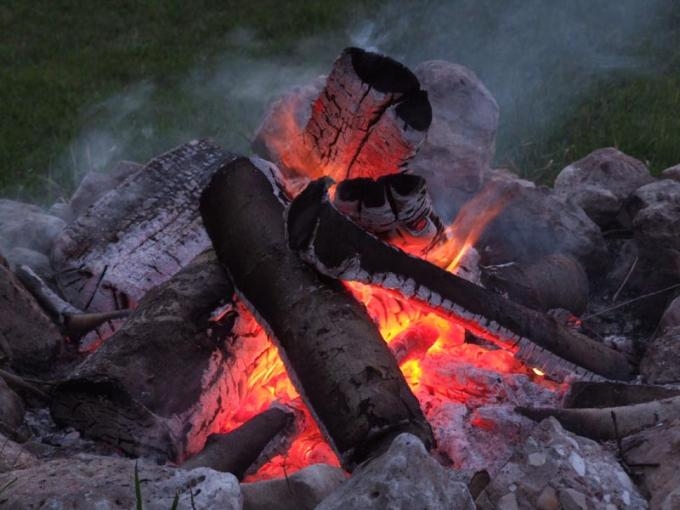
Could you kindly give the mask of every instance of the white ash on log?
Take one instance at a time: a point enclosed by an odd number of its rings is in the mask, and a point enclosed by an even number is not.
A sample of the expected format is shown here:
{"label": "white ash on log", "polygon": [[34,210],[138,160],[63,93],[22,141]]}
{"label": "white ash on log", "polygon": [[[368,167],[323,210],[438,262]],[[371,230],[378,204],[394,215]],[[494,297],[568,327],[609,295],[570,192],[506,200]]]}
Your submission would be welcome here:
{"label": "white ash on log", "polygon": [[57,272],[56,281],[66,300],[83,311],[110,311],[129,307],[140,300],[148,290],[167,280],[210,245],[202,227],[197,207],[199,193],[208,182],[217,165],[231,158],[230,154],[211,142],[203,140],[188,143],[152,160],[143,168],[103,196],[75,221],[65,229],[55,242],[52,253],[52,263]]}
{"label": "white ash on log", "polygon": [[520,345],[519,355],[534,366],[542,360],[534,355],[544,349],[566,361],[556,365],[544,364],[541,369],[557,378],[566,377],[565,369],[567,365],[572,374],[587,377],[592,373],[615,379],[631,379],[635,372],[626,356],[576,332],[568,330],[551,317],[513,302],[483,288],[473,284],[421,259],[416,258],[382,242],[357,226],[330,205],[326,189],[329,181],[322,179],[313,183],[292,202],[287,214],[288,239],[292,248],[298,251],[303,258],[323,273],[331,277],[369,283],[396,290],[406,296],[422,301],[457,317],[469,328],[510,345]]}
{"label": "white ash on log", "polygon": [[232,296],[233,289],[224,271],[217,263],[213,251],[201,255],[166,283],[149,292],[125,324],[94,353],[76,369],[70,378],[56,387],[51,407],[52,416],[58,424],[73,426],[85,436],[108,442],[133,455],[150,454],[178,461],[200,450],[209,434],[216,432],[220,417],[228,410],[231,394],[238,394],[239,378],[248,374],[230,370],[236,362],[237,340],[231,339],[228,324],[225,332],[219,331],[219,324],[208,322],[214,309]]}
{"label": "white ash on log", "polygon": [[269,180],[248,159],[240,158],[220,169],[202,195],[200,208],[204,223],[221,261],[229,273],[237,291],[280,347],[280,352],[292,379],[320,425],[348,468],[376,454],[401,432],[415,433],[430,448],[433,443],[432,432],[385,342],[364,308],[338,283],[322,276],[306,264],[287,245],[283,217],[284,207],[276,198]]}
{"label": "white ash on log", "polygon": [[286,126],[287,133],[279,133],[279,129],[261,128],[256,144],[267,158],[294,172],[311,177],[330,176],[337,180],[359,177],[375,177],[401,171],[423,141],[432,117],[430,104],[415,75],[403,65],[388,57],[355,48],[346,48],[337,59],[321,93],[312,105],[309,119],[301,132],[296,131],[298,122],[291,112],[285,111],[281,114],[292,116],[289,120],[271,119],[274,123]]}
{"label": "white ash on log", "polygon": [[292,426],[295,420],[295,416],[293,410],[280,407],[272,407],[249,420],[239,427],[228,433],[213,434],[208,437],[204,448],[201,452],[185,461],[181,466],[184,469],[194,469],[198,467],[207,467],[217,471],[233,473],[240,480],[256,461],[270,443]]}

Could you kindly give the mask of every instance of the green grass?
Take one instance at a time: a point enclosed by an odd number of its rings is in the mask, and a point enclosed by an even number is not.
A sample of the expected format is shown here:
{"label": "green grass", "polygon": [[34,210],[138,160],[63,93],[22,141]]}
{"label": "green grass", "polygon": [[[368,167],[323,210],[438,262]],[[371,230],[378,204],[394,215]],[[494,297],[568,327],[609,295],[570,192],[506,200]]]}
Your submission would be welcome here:
{"label": "green grass", "polygon": [[[346,29],[350,22],[370,18],[384,2],[365,0],[254,0],[250,2],[197,0],[193,2],[166,0],[86,2],[82,0],[5,0],[0,9],[0,195],[36,200],[45,204],[69,195],[85,170],[102,170],[118,159],[145,160],[191,138],[209,136],[232,150],[247,150],[247,140],[268,102],[289,85],[326,72],[335,55],[348,41]],[[619,46],[628,48],[650,64],[640,73],[591,79],[586,96],[570,99],[557,117],[543,123],[539,114],[550,102],[553,91],[571,80],[580,80],[578,62],[547,62],[555,69],[536,96],[536,104],[515,111],[502,104],[496,161],[532,178],[549,184],[561,167],[599,147],[613,145],[649,163],[654,172],[680,162],[680,107],[680,8],[670,0],[658,13],[657,31],[645,37],[628,38],[612,25],[601,28]],[[428,26],[416,26],[420,12],[427,21],[431,9],[444,4],[438,0],[428,0],[418,6],[391,0],[392,13],[382,19],[384,27],[405,25],[406,32],[386,44],[386,50],[406,54],[428,35]],[[469,12],[470,19],[463,18],[455,30],[479,24],[472,40],[451,32],[453,50],[470,41],[486,41],[496,24],[494,0],[458,2],[466,9],[451,8],[454,14]],[[489,87],[504,87],[504,77],[490,78]],[[438,58],[436,45],[421,58]],[[443,18],[437,31],[445,30],[449,22]],[[496,58],[495,49],[480,58]]]}

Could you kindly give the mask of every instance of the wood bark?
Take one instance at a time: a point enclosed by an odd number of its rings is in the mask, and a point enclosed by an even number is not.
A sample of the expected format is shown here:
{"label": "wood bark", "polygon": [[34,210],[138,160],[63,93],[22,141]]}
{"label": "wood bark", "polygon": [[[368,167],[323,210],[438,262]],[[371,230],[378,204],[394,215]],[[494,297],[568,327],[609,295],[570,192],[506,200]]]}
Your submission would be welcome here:
{"label": "wood bark", "polygon": [[57,273],[57,284],[66,300],[79,309],[88,312],[99,312],[129,308],[141,299],[147,291],[167,280],[210,245],[202,227],[197,207],[199,193],[208,182],[216,166],[233,156],[209,141],[195,141],[181,146],[152,160],[144,167],[102,197],[74,222],[65,229],[55,242],[52,253],[52,263]]}
{"label": "wood bark", "polygon": [[[302,132],[286,132],[285,137],[299,137],[299,144],[287,144],[278,140],[261,140],[259,144],[268,147],[269,156],[284,167],[312,178],[328,175],[337,181],[358,177],[374,178],[403,170],[408,160],[413,157],[423,140],[431,122],[432,113],[426,91],[421,90],[417,77],[404,66],[388,57],[356,48],[346,48],[336,60],[320,94],[312,104],[310,116]],[[289,131],[298,129],[295,120],[274,119],[273,123],[281,123]],[[261,134],[266,134],[269,130],[261,127]],[[276,137],[282,136],[276,128]]]}
{"label": "wood bark", "polygon": [[680,395],[680,389],[670,388],[661,386],[638,384],[629,384],[609,381],[597,382],[578,381],[571,384],[569,389],[562,402],[562,406],[566,408],[594,408],[617,407],[664,399]]}
{"label": "wood bark", "polygon": [[[110,443],[133,455],[149,454],[176,461],[200,450],[209,434],[218,432],[217,427],[237,398],[239,386],[247,375],[248,360],[238,360],[240,339],[230,337],[229,322],[222,326],[210,320],[213,310],[231,299],[233,288],[223,269],[219,266],[213,252],[209,251],[199,256],[169,281],[149,292],[123,326],[74,371],[73,375],[55,388],[51,409],[52,415],[57,423],[76,427],[83,435]],[[238,369],[233,368],[238,361]]]}
{"label": "wood bark", "polygon": [[284,208],[274,195],[270,181],[246,159],[240,158],[220,169],[202,195],[200,208],[204,223],[221,261],[231,276],[237,291],[278,344],[289,374],[310,409],[348,469],[373,455],[399,433],[407,431],[419,436],[430,447],[433,443],[432,432],[386,344],[364,308],[338,282],[323,277],[301,260],[286,244],[283,216]]}
{"label": "wood bark", "polygon": [[272,407],[249,420],[241,426],[228,433],[210,435],[203,450],[183,463],[181,467],[185,469],[193,469],[199,467],[207,467],[217,471],[233,473],[240,480],[273,440],[291,426],[294,421],[295,417],[293,412],[279,407]]}
{"label": "wood bark", "polygon": [[544,408],[534,408],[518,407],[517,411],[534,420],[539,421],[549,417],[554,417],[567,429],[577,434],[594,439],[603,440],[612,440],[622,438],[663,422],[675,420],[680,418],[680,396],[625,406],[599,408],[566,409]]}
{"label": "wood bark", "polygon": [[[328,181],[320,180],[313,183],[292,202],[287,215],[288,239],[292,248],[321,272],[331,277],[379,285],[443,310],[454,316],[475,334],[509,345],[519,346],[519,355],[524,361],[540,368],[555,378],[562,378],[569,374],[588,377],[594,373],[608,378],[628,380],[634,376],[633,368],[625,356],[583,335],[567,329],[548,316],[518,304],[452,274],[426,261],[411,256],[375,238],[343,216],[330,204],[326,191]],[[568,362],[545,363],[545,350]]]}

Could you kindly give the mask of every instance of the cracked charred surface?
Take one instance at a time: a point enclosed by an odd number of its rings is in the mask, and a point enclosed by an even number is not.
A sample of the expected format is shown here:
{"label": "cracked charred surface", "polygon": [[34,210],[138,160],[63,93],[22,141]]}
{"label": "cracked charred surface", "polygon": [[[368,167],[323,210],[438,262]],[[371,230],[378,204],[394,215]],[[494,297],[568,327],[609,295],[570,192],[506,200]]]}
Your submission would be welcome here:
{"label": "cracked charred surface", "polygon": [[634,376],[633,367],[625,355],[574,331],[569,330],[547,315],[520,305],[452,274],[428,262],[411,256],[379,240],[354,224],[331,205],[326,190],[327,180],[320,180],[313,183],[293,201],[287,216],[287,226],[291,245],[307,261],[323,273],[334,278],[378,285],[393,290],[451,314],[469,330],[485,338],[519,350],[517,356],[531,366],[537,366],[557,380],[570,376],[592,377],[594,373],[610,378],[628,380]]}
{"label": "cracked charred surface", "polygon": [[71,425],[87,436],[108,442],[130,454],[150,454],[176,461],[200,450],[209,434],[218,432],[223,416],[230,411],[230,403],[247,373],[247,357],[255,358],[259,353],[241,350],[240,345],[248,339],[232,338],[228,322],[221,330],[218,324],[210,321],[212,311],[233,294],[233,288],[227,276],[218,263],[213,251],[201,255],[166,283],[150,291],[126,323],[94,353],[75,370],[71,377],[56,388],[51,408],[52,415],[57,423]]}
{"label": "cracked charred surface", "polygon": [[188,143],[152,160],[144,167],[101,198],[65,230],[55,242],[52,254],[52,262],[57,274],[57,282],[66,299],[80,309],[90,311],[106,311],[125,308],[139,300],[148,290],[165,281],[176,273],[197,255],[209,247],[209,241],[202,227],[197,207],[199,193],[208,182],[216,166],[232,156],[213,143],[203,140]]}
{"label": "cracked charred surface", "polygon": [[407,431],[417,435],[430,447],[433,443],[432,432],[415,398],[404,379],[394,358],[365,309],[338,282],[325,278],[299,259],[286,242],[283,215],[284,209],[274,196],[270,181],[246,159],[240,158],[219,170],[202,196],[200,208],[204,223],[222,263],[230,273],[237,291],[278,344],[289,374],[322,428],[349,469],[377,452],[399,433]]}

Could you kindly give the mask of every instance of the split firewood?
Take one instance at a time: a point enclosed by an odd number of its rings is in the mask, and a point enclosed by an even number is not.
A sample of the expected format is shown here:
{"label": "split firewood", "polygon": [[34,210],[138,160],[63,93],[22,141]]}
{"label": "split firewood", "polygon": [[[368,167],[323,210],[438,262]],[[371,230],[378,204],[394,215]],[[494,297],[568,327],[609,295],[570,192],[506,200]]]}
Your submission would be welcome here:
{"label": "split firewood", "polygon": [[[259,140],[257,144],[263,147],[268,157],[290,170],[312,178],[328,175],[338,181],[359,177],[374,178],[403,170],[408,160],[414,156],[431,122],[432,114],[426,91],[421,90],[417,77],[403,65],[388,57],[356,48],[346,48],[337,59],[321,93],[312,105],[310,117],[302,132],[280,133],[275,129],[275,136]],[[275,119],[289,129],[297,129],[295,121]],[[269,132],[265,129],[261,132],[265,135]]]}
{"label": "split firewood", "polygon": [[213,434],[208,437],[204,448],[201,452],[185,461],[180,467],[187,469],[192,469],[200,467],[207,467],[217,471],[233,473],[240,480],[256,461],[270,443],[292,426],[295,419],[294,411],[280,407],[273,407],[261,413],[234,430],[228,433]]}
{"label": "split firewood", "polygon": [[283,218],[284,206],[277,200],[269,180],[247,159],[239,158],[219,170],[203,194],[200,208],[204,223],[221,261],[231,277],[237,292],[277,343],[291,379],[348,469],[386,447],[396,435],[407,431],[417,435],[429,446],[434,445],[431,429],[386,344],[364,308],[339,283],[324,277],[302,261],[287,245]]}
{"label": "split firewood", "polygon": [[[221,326],[211,320],[211,313],[224,301],[228,301],[234,292],[230,281],[218,263],[213,252],[209,251],[201,255],[166,283],[150,291],[122,327],[73,372],[70,377],[55,388],[51,408],[52,416],[58,424],[73,426],[85,436],[105,441],[132,455],[146,454],[177,461],[201,450],[207,437],[217,431],[220,421],[231,409],[247,376],[247,360],[238,360],[239,346],[244,340],[231,338],[229,322]],[[251,352],[250,356],[257,357],[261,352]]]}
{"label": "split firewood", "polygon": [[603,440],[610,440],[619,439],[664,422],[680,418],[680,395],[670,398],[617,407],[568,409],[546,408],[535,408],[517,407],[517,411],[535,421],[539,421],[549,417],[554,417],[567,429],[577,434],[594,439]]}
{"label": "split firewood", "polygon": [[152,288],[166,281],[200,253],[209,248],[209,241],[202,227],[197,207],[199,193],[208,182],[216,166],[233,156],[209,141],[196,141],[188,143],[152,160],[143,168],[103,196],[75,221],[66,228],[55,241],[52,253],[52,264],[57,272],[56,279],[59,289],[66,300],[80,310],[88,312],[105,312],[132,307]]}
{"label": "split firewood", "polygon": [[664,399],[680,395],[680,389],[661,386],[640,384],[631,384],[609,381],[598,382],[582,381],[572,383],[562,402],[563,408],[594,408],[617,407]]}
{"label": "split firewood", "polygon": [[[393,290],[451,314],[475,334],[506,345],[519,347],[518,357],[558,379],[568,376],[592,377],[592,373],[609,378],[626,380],[633,377],[633,368],[626,356],[574,331],[566,329],[551,317],[513,302],[495,293],[473,284],[421,259],[413,257],[379,240],[354,224],[331,205],[326,192],[328,180],[320,180],[313,183],[293,201],[287,212],[288,239],[292,248],[298,251],[303,258],[324,274],[336,278],[378,285]],[[544,350],[564,360],[557,363],[545,363]]]}

